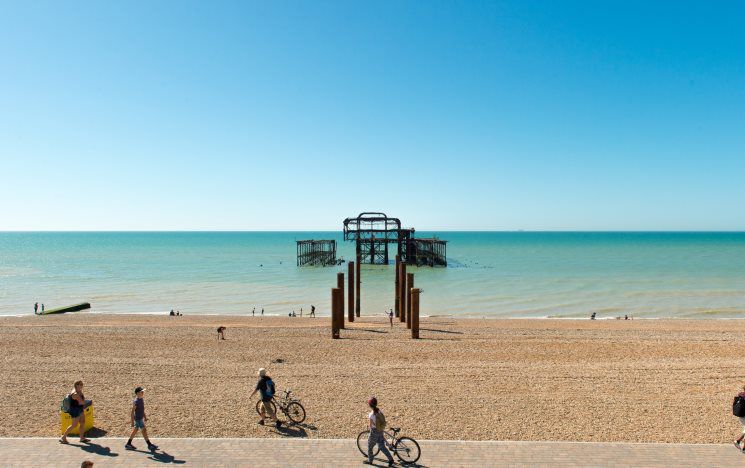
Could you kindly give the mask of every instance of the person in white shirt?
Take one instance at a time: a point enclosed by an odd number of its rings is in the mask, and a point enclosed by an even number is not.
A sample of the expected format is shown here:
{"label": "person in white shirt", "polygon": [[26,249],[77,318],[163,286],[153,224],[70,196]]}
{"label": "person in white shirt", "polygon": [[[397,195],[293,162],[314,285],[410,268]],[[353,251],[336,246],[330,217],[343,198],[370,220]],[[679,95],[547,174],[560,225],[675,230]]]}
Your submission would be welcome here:
{"label": "person in white shirt", "polygon": [[368,440],[368,458],[362,463],[369,464],[373,464],[373,449],[377,443],[381,452],[387,457],[389,466],[393,466],[394,462],[393,458],[389,451],[385,446],[384,431],[386,423],[384,414],[382,412],[378,407],[377,398],[373,397],[367,402],[372,411],[368,415],[368,421],[370,430],[370,434]]}

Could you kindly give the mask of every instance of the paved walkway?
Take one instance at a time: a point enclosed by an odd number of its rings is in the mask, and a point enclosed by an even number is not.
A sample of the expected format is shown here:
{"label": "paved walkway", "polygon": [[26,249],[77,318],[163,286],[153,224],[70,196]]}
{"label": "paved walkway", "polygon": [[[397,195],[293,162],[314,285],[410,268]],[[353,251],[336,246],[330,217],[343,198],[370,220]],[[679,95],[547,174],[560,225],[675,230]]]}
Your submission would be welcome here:
{"label": "paved walkway", "polygon": [[[137,451],[124,451],[125,438],[107,438],[93,439],[90,445],[79,445],[73,437],[70,445],[65,446],[50,438],[0,438],[0,458],[2,466],[37,466],[78,467],[83,460],[92,460],[97,468],[117,465],[138,466],[161,466],[165,464],[219,467],[256,466],[328,467],[363,466],[354,440],[306,439],[154,439],[161,449],[155,454],[148,452],[142,439],[136,439]],[[745,456],[732,445],[540,442],[421,441],[422,455],[419,466],[441,467],[528,466],[574,467],[583,466],[634,466],[718,467],[745,466]],[[382,457],[375,461],[378,466],[387,466]]]}

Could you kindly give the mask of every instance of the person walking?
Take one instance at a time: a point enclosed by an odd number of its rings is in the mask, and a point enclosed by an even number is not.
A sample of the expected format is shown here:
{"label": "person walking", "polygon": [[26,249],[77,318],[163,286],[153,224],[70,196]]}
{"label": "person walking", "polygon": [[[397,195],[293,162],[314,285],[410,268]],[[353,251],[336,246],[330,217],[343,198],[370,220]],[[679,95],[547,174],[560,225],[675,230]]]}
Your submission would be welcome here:
{"label": "person walking", "polygon": [[311,309],[310,316],[311,317],[315,318],[315,306],[313,305],[311,305]]}
{"label": "person walking", "polygon": [[389,319],[391,328],[393,327],[393,320],[394,314],[392,309],[390,309],[390,312],[388,314]]}
{"label": "person walking", "polygon": [[743,386],[742,391],[738,393],[733,404],[733,412],[736,417],[738,417],[740,423],[743,427],[743,431],[739,438],[734,441],[735,446],[739,449],[745,452],[745,445],[741,446],[741,444],[745,438],[745,386]]}
{"label": "person walking", "polygon": [[255,316],[255,306],[252,311],[252,316]]}
{"label": "person walking", "polygon": [[134,389],[135,396],[130,414],[131,424],[133,429],[127,442],[125,445],[125,449],[130,450],[134,450],[137,448],[131,443],[140,428],[149,450],[153,451],[158,449],[158,446],[154,444],[149,440],[145,423],[148,419],[145,412],[144,405],[144,388],[139,386]]}
{"label": "person walking", "polygon": [[266,417],[275,421],[275,425],[277,428],[281,427],[281,423],[277,418],[272,402],[275,391],[274,381],[266,374],[266,370],[264,368],[260,368],[257,373],[259,377],[256,387],[249,397],[250,400],[258,391],[260,394],[262,403],[260,409],[260,417],[259,424],[264,425]]}
{"label": "person walking", "polygon": [[84,409],[91,404],[86,402],[83,392],[83,381],[76,381],[72,390],[63,401],[63,410],[69,414],[72,420],[71,424],[66,429],[60,439],[60,443],[65,444],[69,444],[67,437],[74,427],[79,425],[79,439],[81,443],[86,443],[91,442],[84,436],[85,430],[85,418]]}
{"label": "person walking", "polygon": [[265,315],[264,314],[264,308],[262,308],[261,311],[261,316]]}
{"label": "person walking", "polygon": [[393,458],[386,446],[384,438],[384,431],[386,426],[386,422],[384,414],[378,407],[377,399],[373,396],[367,403],[371,410],[367,417],[370,430],[370,434],[368,440],[368,458],[362,462],[368,464],[373,464],[373,449],[377,443],[380,450],[388,459],[388,466],[392,466],[394,462]]}

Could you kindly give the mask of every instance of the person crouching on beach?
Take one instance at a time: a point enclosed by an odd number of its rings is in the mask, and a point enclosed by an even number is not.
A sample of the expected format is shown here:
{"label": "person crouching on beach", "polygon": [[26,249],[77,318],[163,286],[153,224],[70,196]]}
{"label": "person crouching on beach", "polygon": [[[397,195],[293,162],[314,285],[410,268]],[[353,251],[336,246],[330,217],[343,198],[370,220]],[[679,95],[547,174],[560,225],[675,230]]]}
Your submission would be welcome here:
{"label": "person crouching on beach", "polygon": [[134,391],[136,397],[133,401],[131,412],[131,425],[133,429],[127,443],[125,445],[126,450],[134,450],[137,448],[131,443],[140,428],[148,447],[152,451],[158,449],[158,446],[154,444],[149,440],[145,423],[148,419],[145,413],[144,404],[144,388],[137,386]]}
{"label": "person crouching on beach", "polygon": [[226,327],[222,326],[221,326],[217,328],[217,332],[218,340],[223,339],[221,340],[225,340],[224,332],[226,329]]}
{"label": "person crouching on beach", "polygon": [[266,417],[274,421],[277,428],[281,427],[281,422],[278,420],[272,404],[272,400],[275,390],[274,384],[271,378],[266,374],[266,370],[264,368],[260,368],[257,373],[259,377],[256,387],[249,397],[250,400],[259,391],[261,396],[260,417],[259,424],[263,425]]}
{"label": "person crouching on beach", "polygon": [[86,403],[83,393],[83,381],[76,381],[72,390],[66,398],[68,400],[69,408],[65,410],[70,416],[72,421],[69,427],[67,427],[59,442],[63,444],[68,444],[67,435],[73,430],[76,425],[79,425],[79,439],[81,443],[87,443],[91,441],[84,437],[85,429],[85,416],[84,411],[86,407],[90,405],[90,402]]}
{"label": "person crouching on beach", "polygon": [[368,420],[370,432],[368,440],[368,458],[362,462],[368,464],[373,464],[373,450],[376,444],[379,446],[381,452],[387,457],[389,467],[394,464],[393,458],[389,451],[385,446],[384,433],[386,422],[384,414],[378,407],[377,398],[373,397],[367,402],[372,411],[368,415]]}

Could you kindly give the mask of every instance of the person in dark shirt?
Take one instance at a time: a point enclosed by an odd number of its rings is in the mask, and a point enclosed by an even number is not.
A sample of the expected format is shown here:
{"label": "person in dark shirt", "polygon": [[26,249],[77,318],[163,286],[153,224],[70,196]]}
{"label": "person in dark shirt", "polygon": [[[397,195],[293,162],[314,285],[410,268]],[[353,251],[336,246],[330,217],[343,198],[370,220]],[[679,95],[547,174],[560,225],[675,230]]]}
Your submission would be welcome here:
{"label": "person in dark shirt", "polygon": [[311,308],[310,317],[314,317],[315,319],[315,306],[313,305],[311,305]]}
{"label": "person in dark shirt", "polygon": [[148,419],[145,413],[144,404],[144,388],[138,386],[135,389],[135,394],[136,398],[133,400],[133,404],[131,412],[131,425],[133,429],[128,441],[125,445],[125,448],[129,450],[134,450],[137,448],[131,443],[138,430],[142,428],[142,434],[151,452],[159,448],[149,440],[145,423]]}
{"label": "person in dark shirt", "polygon": [[88,443],[89,439],[85,438],[85,416],[84,409],[91,405],[90,401],[86,401],[83,392],[83,381],[75,381],[73,389],[68,395],[69,401],[70,403],[68,413],[72,420],[70,425],[65,431],[60,439],[60,443],[64,444],[68,444],[67,437],[72,430],[77,425],[79,425],[79,439],[81,443]]}
{"label": "person in dark shirt", "polygon": [[221,326],[217,328],[218,340],[220,339],[225,340],[224,332],[226,329],[226,327],[222,326]]}
{"label": "person in dark shirt", "polygon": [[392,309],[390,309],[390,313],[389,311],[388,315],[390,323],[390,326],[393,327],[393,320],[394,314]]}
{"label": "person in dark shirt", "polygon": [[271,378],[266,374],[266,370],[264,368],[260,368],[257,373],[259,377],[256,387],[249,397],[250,400],[257,392],[260,392],[262,403],[260,409],[260,419],[259,424],[263,425],[266,417],[274,421],[277,428],[281,427],[281,423],[277,418],[272,401],[274,394],[274,384]]}

